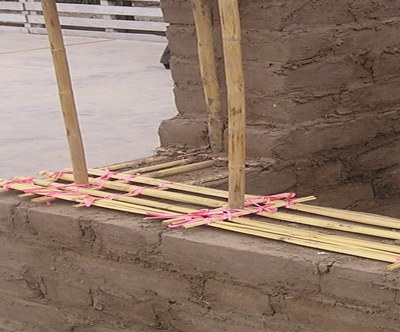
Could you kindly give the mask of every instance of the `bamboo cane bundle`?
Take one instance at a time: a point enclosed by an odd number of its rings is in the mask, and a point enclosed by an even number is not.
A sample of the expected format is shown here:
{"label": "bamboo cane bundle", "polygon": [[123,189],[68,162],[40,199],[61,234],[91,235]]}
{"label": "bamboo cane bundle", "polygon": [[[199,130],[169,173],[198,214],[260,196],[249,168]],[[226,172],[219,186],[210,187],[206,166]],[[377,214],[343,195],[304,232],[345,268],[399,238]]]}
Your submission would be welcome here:
{"label": "bamboo cane bundle", "polygon": [[[152,197],[169,200],[198,205],[205,205],[217,208],[223,206],[227,202],[193,195],[172,192],[156,189],[146,188],[141,191],[141,195]],[[120,182],[101,180],[100,179],[102,187],[114,190],[117,190],[127,192],[131,192],[136,189],[142,189],[143,187],[127,184]],[[68,181],[73,182],[73,177],[69,174],[65,174],[61,176],[60,175],[60,179]],[[95,184],[99,182],[99,179],[89,178],[89,184]],[[40,174],[52,175],[54,173],[49,171],[45,171]]]}
{"label": "bamboo cane bundle", "polygon": [[[254,213],[254,208],[245,208],[247,209],[243,209],[236,211],[233,212],[234,216],[238,217],[241,216],[247,216]],[[287,203],[286,201],[280,200],[275,200],[270,203],[270,208],[276,208],[284,207]],[[184,228],[191,228],[199,226],[206,225],[208,221],[204,220],[199,221],[191,223]],[[299,198],[295,200],[293,200],[293,204],[311,200],[315,199],[314,195],[309,197]],[[180,217],[176,218],[170,219],[163,221],[164,224],[170,224],[178,222],[184,219],[184,217]]]}
{"label": "bamboo cane bundle", "polygon": [[[313,248],[325,250],[392,263],[387,270],[393,270],[398,268],[397,260],[399,253],[399,247],[382,243],[351,238],[306,230],[297,229],[292,227],[276,225],[252,220],[244,218],[234,218],[232,222],[222,222],[218,221],[210,224],[210,226],[232,231],[286,242]],[[148,207],[114,200],[114,199],[105,198],[95,199],[90,203],[92,205],[109,209],[145,215],[149,212],[162,213],[160,214],[168,213],[168,211]],[[22,191],[32,189],[40,189],[36,193],[40,195],[46,195],[41,190],[54,190],[56,189],[24,183],[15,183],[8,186],[11,188]],[[59,189],[57,193],[57,198],[70,201],[82,202],[87,198],[87,194],[83,195],[72,193],[63,194]],[[32,181],[42,181],[47,184],[51,181],[39,180]],[[7,182],[0,181],[0,186]]]}
{"label": "bamboo cane bundle", "polygon": [[306,247],[317,249],[324,250],[360,257],[391,263],[396,260],[398,255],[390,253],[386,253],[372,250],[365,249],[353,246],[348,246],[338,245],[327,243],[322,243],[318,242],[308,239],[302,239],[291,236],[284,236],[272,233],[264,232],[256,231],[258,230],[240,228],[233,224],[220,222],[209,225],[212,227],[214,227],[232,231],[256,236],[290,243]]}
{"label": "bamboo cane bundle", "polygon": [[[134,197],[128,196],[121,194],[114,194],[110,192],[88,188],[78,187],[73,187],[76,192],[78,192],[96,197],[106,198],[112,196],[114,201],[120,201],[137,205],[142,206],[144,210],[148,207],[152,208],[156,208],[161,210],[172,211],[176,213],[189,213],[195,211],[192,209],[183,207],[162,202],[154,201],[141,198]],[[55,182],[47,180],[32,179],[34,183],[41,186],[47,187],[54,186]],[[47,197],[41,197],[42,200],[34,199],[33,202],[46,202],[45,198],[46,199],[52,199]],[[71,187],[59,187],[60,190],[69,190]]]}
{"label": "bamboo cane bundle", "polygon": [[[129,180],[129,182],[145,184],[150,185],[162,185],[166,188],[174,189],[182,191],[212,196],[222,198],[228,198],[229,194],[225,191],[211,188],[195,186],[181,183],[177,182],[172,182],[155,178],[151,178],[144,176],[138,176]],[[96,176],[101,176],[104,172],[104,170],[94,169],[88,168],[88,174]],[[110,178],[118,180],[122,180],[127,177],[125,173],[118,173],[116,174],[111,174]],[[70,168],[66,168],[65,171],[70,171]],[[42,171],[40,174],[44,174]]]}
{"label": "bamboo cane bundle", "polygon": [[273,213],[265,212],[261,212],[259,215],[269,218],[301,224],[342,231],[373,236],[396,240],[400,240],[400,232],[391,231],[383,229],[376,227],[370,227],[355,225],[347,223],[343,223],[340,219],[330,218],[318,216],[311,215],[297,214],[293,214],[285,212],[277,212]]}
{"label": "bamboo cane bundle", "polygon": [[[166,211],[162,210],[133,204],[117,201],[110,199],[105,198],[98,200],[92,200],[91,205],[120,211],[127,212],[135,213],[143,215],[147,215],[148,212],[163,213],[169,213]],[[88,198],[87,195],[79,194],[75,194],[65,193],[61,190],[54,189],[50,189],[42,186],[34,185],[23,183],[16,183],[11,185],[10,184],[10,188],[21,191],[30,190],[35,190],[37,195],[46,195],[51,193],[60,199],[80,203],[84,201]],[[4,183],[5,182],[0,182],[0,185]]]}
{"label": "bamboo cane bundle", "polygon": [[[399,219],[350,211],[302,204],[295,204],[288,207],[292,210],[301,211],[312,214],[308,215],[294,215],[284,212],[270,213],[262,211],[261,215],[270,218],[324,228],[362,234],[391,239],[398,239],[399,233],[371,227],[362,227],[343,223],[343,221],[349,221],[369,225],[399,229],[400,223]],[[131,181],[152,185],[157,185],[164,184],[169,188],[224,198],[228,198],[228,192],[221,190],[207,188],[179,183],[169,183],[167,181],[139,176]],[[89,174],[101,176],[102,171],[89,169]],[[329,216],[334,219],[327,219],[323,217],[312,216],[314,214]],[[116,179],[123,179],[122,173],[114,175]],[[247,199],[255,196],[253,195],[246,195]],[[197,225],[204,225],[204,222]]]}
{"label": "bamboo cane bundle", "polygon": [[[374,228],[364,227],[360,227],[356,225],[343,224],[342,220],[377,226],[393,228],[399,228],[400,223],[397,219],[386,217],[360,213],[361,212],[346,211],[323,207],[319,207],[301,204],[296,204],[289,207],[293,210],[308,212],[320,215],[324,215],[332,216],[333,220],[316,217],[309,215],[305,216],[297,215],[296,216],[283,212],[272,213],[264,212],[261,214],[266,217],[280,220],[287,221],[325,228],[345,231],[362,234],[375,236],[392,239],[398,239],[399,233]],[[213,196],[223,198],[227,198],[229,194],[225,191],[178,183],[168,183],[167,181],[156,179],[152,179],[140,176],[132,181],[146,184],[155,185],[165,184],[169,188]],[[95,175],[101,175],[101,171],[93,172],[89,169],[89,173]],[[251,195],[245,195],[249,198],[255,196]],[[115,177],[122,178],[122,175]]]}
{"label": "bamboo cane bundle", "polygon": [[262,231],[263,230],[283,235],[284,236],[294,236],[306,239],[311,239],[317,241],[335,244],[357,245],[359,247],[371,248],[390,252],[400,254],[400,247],[396,245],[385,244],[378,242],[359,239],[352,237],[347,237],[339,235],[328,234],[314,231],[296,228],[288,226],[280,225],[252,220],[247,218],[233,218],[232,220],[234,223]]}
{"label": "bamboo cane bundle", "polygon": [[[187,192],[216,197],[220,198],[224,198],[228,199],[230,193],[224,190],[205,187],[184,183],[176,182],[172,182],[165,180],[154,178],[150,178],[146,175],[144,176],[140,175],[129,180],[129,182],[136,183],[151,185],[161,185],[167,188]],[[104,170],[88,168],[88,174],[95,176],[100,176],[104,174]],[[126,172],[120,173],[111,174],[110,177],[111,179],[122,180],[126,179]],[[246,195],[245,198],[252,198],[258,196],[252,195]],[[49,171],[44,171],[39,173],[40,175],[45,174]],[[71,171],[71,168],[65,168],[66,171]]]}
{"label": "bamboo cane bundle", "polygon": [[[291,235],[304,238],[305,239],[312,239],[325,242],[332,243],[356,244],[361,247],[370,247],[376,249],[394,252],[400,254],[400,247],[371,241],[363,240],[355,238],[351,238],[307,230],[286,226],[273,224],[265,221],[257,221],[246,218],[236,218],[241,213],[235,214],[231,221],[237,224],[257,229],[261,231],[276,232],[282,235]],[[190,228],[205,224],[204,222],[199,222],[197,223],[191,223],[183,226],[186,228]],[[390,234],[389,230],[386,238],[394,238],[398,233],[393,232],[395,235]],[[170,224],[171,220],[180,220],[174,219],[170,219],[163,222],[169,224]],[[376,236],[386,237],[381,234],[373,234]]]}

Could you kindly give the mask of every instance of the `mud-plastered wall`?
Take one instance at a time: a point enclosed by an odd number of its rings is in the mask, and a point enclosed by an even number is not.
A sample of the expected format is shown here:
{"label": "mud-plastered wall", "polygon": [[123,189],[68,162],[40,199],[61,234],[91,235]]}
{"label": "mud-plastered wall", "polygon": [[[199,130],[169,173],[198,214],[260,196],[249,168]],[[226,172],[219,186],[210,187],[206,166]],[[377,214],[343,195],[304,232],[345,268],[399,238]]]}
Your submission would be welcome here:
{"label": "mud-plastered wall", "polygon": [[[365,210],[396,216],[400,215],[400,42],[400,2],[389,0],[352,1],[348,0],[269,0],[241,0],[240,5],[247,105],[247,157],[262,158],[265,163],[264,172],[248,176],[249,192],[261,193],[294,190],[301,194],[317,193],[321,204]],[[198,62],[195,29],[189,0],[163,0],[162,5],[166,21],[170,23],[168,36],[172,57],[172,74],[175,84],[174,93],[179,114],[176,118],[165,121],[160,128],[162,145],[177,145],[198,146],[207,144],[207,113],[202,89]],[[213,7],[213,16],[220,81],[226,99],[217,0],[210,0]]]}

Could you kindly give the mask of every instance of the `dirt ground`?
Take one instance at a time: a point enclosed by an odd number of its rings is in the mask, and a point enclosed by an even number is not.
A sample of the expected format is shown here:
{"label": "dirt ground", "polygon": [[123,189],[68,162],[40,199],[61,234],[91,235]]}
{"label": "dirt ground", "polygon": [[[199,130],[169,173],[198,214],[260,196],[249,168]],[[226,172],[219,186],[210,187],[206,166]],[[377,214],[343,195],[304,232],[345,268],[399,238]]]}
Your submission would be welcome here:
{"label": "dirt ground", "polygon": [[[173,97],[170,71],[166,69],[158,62],[166,43],[112,40],[76,37],[65,37],[75,94],[89,166],[101,166],[151,155],[153,151],[159,144],[157,132],[159,124],[163,119],[173,117],[176,113]],[[0,178],[7,178],[16,175],[32,175],[43,169],[60,169],[70,165],[68,151],[59,104],[51,57],[46,36],[0,31],[0,67],[2,71],[0,78]]]}

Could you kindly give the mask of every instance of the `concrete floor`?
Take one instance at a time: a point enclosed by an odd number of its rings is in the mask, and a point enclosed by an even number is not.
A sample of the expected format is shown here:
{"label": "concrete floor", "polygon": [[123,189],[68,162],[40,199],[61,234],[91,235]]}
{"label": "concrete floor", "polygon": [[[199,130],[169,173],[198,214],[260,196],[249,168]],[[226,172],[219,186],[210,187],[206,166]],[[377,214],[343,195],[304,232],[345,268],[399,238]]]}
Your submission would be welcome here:
{"label": "concrete floor", "polygon": [[[76,101],[86,150],[87,160],[89,167],[101,166],[151,155],[153,151],[159,144],[157,132],[160,122],[176,114],[172,91],[173,85],[169,72],[158,62],[166,43],[112,40],[76,37],[65,37]],[[37,171],[45,169],[59,170],[70,165],[68,148],[59,104],[58,95],[47,36],[0,31],[0,156],[0,178],[8,178],[15,175],[35,175]]]}

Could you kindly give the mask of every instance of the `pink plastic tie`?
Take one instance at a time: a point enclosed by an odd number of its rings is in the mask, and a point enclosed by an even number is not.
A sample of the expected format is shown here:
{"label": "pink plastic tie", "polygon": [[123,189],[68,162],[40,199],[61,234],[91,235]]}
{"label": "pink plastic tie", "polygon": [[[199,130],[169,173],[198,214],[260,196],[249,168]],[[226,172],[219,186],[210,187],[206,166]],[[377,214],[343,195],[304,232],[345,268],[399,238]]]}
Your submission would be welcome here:
{"label": "pink plastic tie", "polygon": [[91,185],[91,188],[94,189],[99,190],[103,189],[104,185],[105,185],[107,180],[103,180],[105,179],[97,181]]}
{"label": "pink plastic tie", "polygon": [[70,171],[62,171],[60,172],[54,172],[49,176],[52,178],[56,181],[60,179],[63,175],[67,175],[67,174],[69,175],[74,173]]}
{"label": "pink plastic tie", "polygon": [[133,196],[137,196],[141,194],[142,194],[142,192],[146,189],[150,189],[148,188],[143,187],[139,187],[131,190],[126,194],[125,195]]}
{"label": "pink plastic tie", "polygon": [[138,174],[128,175],[126,176],[121,179],[124,183],[128,183],[132,181],[131,180],[141,175],[140,173],[136,173]]}
{"label": "pink plastic tie", "polygon": [[288,207],[296,203],[292,200],[296,195],[295,193],[283,193],[281,194],[270,195],[266,196],[254,197],[247,198],[245,201],[245,206],[248,207],[255,206],[258,214],[265,211],[266,212],[273,212],[271,213],[277,212],[277,208],[273,207],[273,203],[270,203],[277,200],[284,200],[285,202],[285,207]]}
{"label": "pink plastic tie", "polygon": [[114,200],[118,197],[118,194],[111,194],[109,195],[104,197],[105,199]]}
{"label": "pink plastic tie", "polygon": [[2,189],[8,190],[11,189],[11,185],[16,184],[20,184],[25,183],[33,185],[33,179],[32,177],[28,177],[26,178],[17,180],[13,180],[5,182],[6,183],[2,184]]}
{"label": "pink plastic tie", "polygon": [[207,225],[217,221],[232,221],[232,218],[234,218],[236,213],[241,213],[243,210],[233,209],[219,209],[215,210],[201,209],[203,210],[194,211],[187,214],[176,215],[150,212],[146,213],[150,216],[145,218],[145,220],[158,219],[173,219],[182,218],[182,220],[170,223],[168,226],[170,228],[177,228],[182,227],[186,225],[199,222],[203,222]]}
{"label": "pink plastic tie", "polygon": [[262,205],[258,204],[254,204],[254,208],[255,208],[253,213],[258,215],[264,212],[274,213],[278,211],[278,207],[277,209],[273,204],[274,203],[266,203]]}
{"label": "pink plastic tie", "polygon": [[192,223],[203,222],[207,225],[217,221],[232,221],[233,218],[253,214],[260,214],[263,212],[276,213],[278,209],[273,202],[277,200],[285,200],[287,206],[295,203],[291,200],[296,196],[295,193],[284,193],[267,196],[253,197],[246,199],[245,206],[250,209],[226,209],[222,208],[213,210],[204,209],[191,212],[187,214],[176,215],[150,212],[147,214],[150,216],[144,219],[183,219],[171,223],[167,226],[170,228],[178,228]]}
{"label": "pink plastic tie", "polygon": [[104,198],[101,198],[89,196],[88,197],[81,201],[80,200],[80,205],[87,207],[89,207],[93,205],[93,203],[99,200],[101,200]]}
{"label": "pink plastic tie", "polygon": [[102,179],[107,180],[111,178],[112,177],[118,173],[110,171],[108,168],[103,168],[104,171],[105,172],[100,175],[101,180]]}

